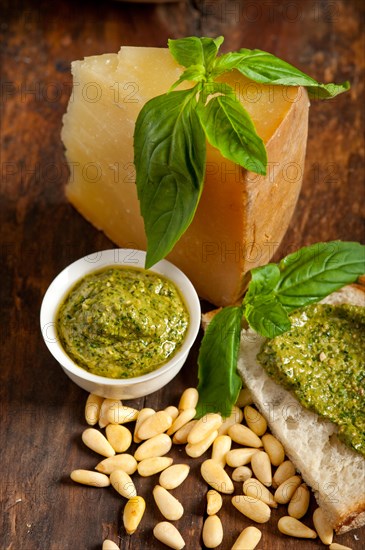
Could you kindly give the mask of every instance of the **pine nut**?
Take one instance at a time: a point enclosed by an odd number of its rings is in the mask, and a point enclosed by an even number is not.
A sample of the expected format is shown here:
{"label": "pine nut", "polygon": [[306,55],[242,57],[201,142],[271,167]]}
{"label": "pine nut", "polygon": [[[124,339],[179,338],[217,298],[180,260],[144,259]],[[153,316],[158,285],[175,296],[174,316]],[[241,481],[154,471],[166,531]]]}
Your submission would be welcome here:
{"label": "pine nut", "polygon": [[185,543],[181,535],[177,529],[174,525],[168,522],[163,521],[158,523],[154,528],[153,531],[155,538],[167,546],[175,550],[181,550],[185,547]]}
{"label": "pine nut", "polygon": [[94,394],[90,393],[87,399],[85,407],[85,417],[87,424],[92,426],[98,423],[100,414],[101,406],[104,400],[104,398]]}
{"label": "pine nut", "polygon": [[145,420],[150,416],[154,415],[155,414],[155,410],[151,408],[144,408],[142,409],[141,409],[137,417],[134,431],[133,440],[135,443],[139,443],[143,440],[138,437],[138,432],[139,428],[144,421]]}
{"label": "pine nut", "polygon": [[218,430],[218,434],[220,435],[224,435],[228,434],[229,427],[237,423],[241,423],[243,419],[243,413],[241,409],[236,406],[233,406],[231,410],[230,414],[228,417],[224,417],[221,425]]}
{"label": "pine nut", "polygon": [[244,409],[244,414],[245,420],[248,426],[256,435],[261,436],[266,432],[267,428],[267,423],[265,418],[254,408],[248,405]]}
{"label": "pine nut", "polygon": [[243,482],[251,478],[252,476],[252,472],[250,468],[246,466],[240,466],[236,468],[235,468],[232,473],[232,479],[235,481],[239,482]]}
{"label": "pine nut", "polygon": [[174,444],[186,444],[188,435],[193,426],[197,423],[197,420],[191,420],[175,432],[172,439]]}
{"label": "pine nut", "polygon": [[146,505],[145,500],[140,496],[136,496],[128,500],[124,508],[123,515],[123,523],[126,531],[128,535],[132,534],[136,531],[145,511]]}
{"label": "pine nut", "polygon": [[222,423],[222,418],[220,414],[216,413],[208,413],[200,418],[196,424],[192,428],[188,435],[188,442],[192,445],[198,443],[204,439],[208,436],[213,432],[219,428]]}
{"label": "pine nut", "polygon": [[173,422],[176,418],[177,418],[179,414],[179,410],[177,407],[173,406],[169,406],[164,409],[164,410],[171,418]]}
{"label": "pine nut", "polygon": [[174,421],[171,426],[166,432],[169,436],[170,435],[174,434],[176,432],[195,417],[196,413],[196,409],[194,408],[190,408],[182,411],[179,415]]}
{"label": "pine nut", "polygon": [[242,388],[235,404],[238,407],[242,408],[253,403],[253,400],[251,392],[248,388]]}
{"label": "pine nut", "polygon": [[134,456],[137,461],[158,456],[162,456],[166,454],[170,451],[172,445],[172,441],[170,437],[166,434],[162,433],[151,438],[143,442],[136,450]]}
{"label": "pine nut", "polygon": [[182,411],[187,409],[196,408],[197,402],[198,404],[199,395],[197,389],[193,387],[185,389],[180,398],[178,406],[179,411]]}
{"label": "pine nut", "polygon": [[299,486],[302,482],[301,477],[296,475],[291,477],[285,481],[277,488],[275,492],[274,497],[277,502],[281,504],[287,504],[291,499],[294,493]]}
{"label": "pine nut", "polygon": [[282,483],[291,477],[295,475],[295,468],[291,461],[290,460],[286,460],[281,464],[280,465],[275,472],[273,477],[272,486],[275,488],[279,487]]}
{"label": "pine nut", "polygon": [[262,536],[262,534],[260,530],[254,526],[249,526],[243,530],[239,536],[236,540],[231,549],[232,550],[255,550],[255,549],[260,541]]}
{"label": "pine nut", "polygon": [[209,516],[217,514],[221,508],[223,503],[223,501],[222,497],[220,493],[213,489],[212,489],[207,492],[207,513]]}
{"label": "pine nut", "polygon": [[232,439],[233,441],[241,445],[256,448],[262,447],[262,443],[260,438],[249,428],[241,424],[235,424],[228,429],[228,434]]}
{"label": "pine nut", "polygon": [[216,438],[218,434],[217,429],[206,436],[205,438],[194,444],[188,443],[185,448],[186,454],[191,457],[196,458],[202,456],[212,444]]}
{"label": "pine nut", "polygon": [[150,416],[141,424],[138,430],[138,437],[143,440],[146,440],[163,433],[172,425],[172,419],[170,415],[165,411],[161,410]]}
{"label": "pine nut", "polygon": [[171,521],[180,519],[183,515],[184,511],[182,504],[168,491],[160,485],[156,485],[153,490],[153,496],[157,506],[163,516],[167,519]]}
{"label": "pine nut", "polygon": [[269,456],[265,451],[259,451],[253,455],[251,460],[251,464],[252,470],[257,479],[262,482],[266,486],[272,486],[272,475],[271,464]]}
{"label": "pine nut", "polygon": [[215,548],[219,546],[222,542],[223,538],[223,529],[222,524],[220,518],[216,515],[211,515],[206,518],[203,527],[202,536],[203,542],[206,548]]}
{"label": "pine nut", "polygon": [[253,455],[259,451],[257,449],[249,448],[242,448],[238,449],[234,449],[226,453],[226,461],[229,466],[236,468],[247,464],[251,462]]}
{"label": "pine nut", "polygon": [[147,477],[155,474],[160,472],[171,465],[173,461],[173,459],[169,457],[151,457],[153,458],[148,458],[141,461],[138,465],[138,473],[143,477]]}
{"label": "pine nut", "polygon": [[133,474],[137,469],[137,461],[132,455],[128,454],[119,454],[105,459],[98,464],[95,468],[98,471],[107,474],[111,474],[114,470],[121,469],[125,471],[129,475]]}
{"label": "pine nut", "polygon": [[329,547],[329,550],[352,550],[352,548],[338,543],[331,543]]}
{"label": "pine nut", "polygon": [[116,403],[108,408],[105,414],[105,416],[109,423],[116,424],[122,424],[134,421],[137,419],[139,411],[133,407],[123,406],[121,402],[118,403]]}
{"label": "pine nut", "polygon": [[108,539],[105,539],[102,546],[102,550],[120,550],[118,546],[112,540]]}
{"label": "pine nut", "polygon": [[328,545],[332,544],[334,532],[332,527],[323,512],[321,508],[317,508],[313,514],[313,523],[316,530],[323,544]]}
{"label": "pine nut", "polygon": [[211,459],[206,459],[201,465],[201,474],[204,480],[214,489],[222,493],[231,494],[234,490],[233,482],[232,481],[224,469],[218,463]]}
{"label": "pine nut", "polygon": [[314,539],[317,537],[317,533],[313,530],[308,527],[297,519],[289,516],[284,516],[279,519],[278,524],[278,528],[280,532],[286,535],[295,537],[300,538],[307,538]]}
{"label": "pine nut", "polygon": [[70,476],[72,480],[76,482],[81,484],[88,485],[96,487],[106,487],[110,485],[110,480],[106,475],[92,471],[82,469],[78,469],[71,472]]}
{"label": "pine nut", "polygon": [[127,450],[130,446],[132,442],[132,435],[129,429],[124,426],[114,424],[110,424],[106,426],[106,435],[107,439],[113,448],[117,453],[122,453]]}
{"label": "pine nut", "polygon": [[265,452],[269,455],[272,466],[279,466],[284,461],[285,457],[285,451],[283,446],[272,434],[268,434],[263,435],[261,439],[264,447]]}
{"label": "pine nut", "polygon": [[183,483],[183,482],[187,477],[190,470],[190,466],[186,464],[177,464],[170,466],[161,472],[159,479],[159,484],[163,487],[168,490],[174,489]]}
{"label": "pine nut", "polygon": [[110,482],[116,491],[122,496],[128,499],[135,497],[137,494],[135,486],[131,478],[125,471],[121,470],[114,470],[110,475]]}
{"label": "pine nut", "polygon": [[117,407],[121,405],[121,401],[116,399],[107,398],[103,400],[100,411],[98,424],[99,424],[100,429],[105,427],[109,424],[109,420],[107,418],[107,413],[109,410],[109,408]]}
{"label": "pine nut", "polygon": [[216,437],[213,443],[212,450],[212,454],[211,458],[220,464],[224,468],[226,464],[226,454],[230,451],[232,442],[231,438],[227,435],[221,435]]}
{"label": "pine nut", "polygon": [[277,503],[274,498],[270,491],[257,479],[252,478],[247,480],[243,483],[243,493],[248,496],[261,500],[269,506],[273,508],[277,508]]}
{"label": "pine nut", "polygon": [[115,451],[103,434],[94,428],[87,428],[82,434],[82,440],[87,447],[99,454],[106,457],[110,457],[115,455]]}
{"label": "pine nut", "polygon": [[270,520],[271,513],[271,509],[267,504],[256,498],[244,495],[237,495],[232,498],[232,504],[244,515],[250,519],[258,523],[265,523]]}
{"label": "pine nut", "polygon": [[308,509],[310,500],[310,493],[308,487],[303,483],[297,488],[292,497],[289,503],[288,508],[288,512],[289,516],[299,519],[303,517],[306,513]]}

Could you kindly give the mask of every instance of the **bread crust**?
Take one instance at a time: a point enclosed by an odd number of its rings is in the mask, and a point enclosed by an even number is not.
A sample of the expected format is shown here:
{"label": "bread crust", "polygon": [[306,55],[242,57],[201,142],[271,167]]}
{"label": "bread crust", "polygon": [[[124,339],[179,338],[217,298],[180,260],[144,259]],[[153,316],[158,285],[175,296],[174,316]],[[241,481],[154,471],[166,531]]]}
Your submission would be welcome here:
{"label": "bread crust", "polygon": [[362,527],[365,523],[365,500],[363,499],[353,509],[348,511],[337,523],[334,528],[337,534],[342,534],[348,531],[353,529]]}

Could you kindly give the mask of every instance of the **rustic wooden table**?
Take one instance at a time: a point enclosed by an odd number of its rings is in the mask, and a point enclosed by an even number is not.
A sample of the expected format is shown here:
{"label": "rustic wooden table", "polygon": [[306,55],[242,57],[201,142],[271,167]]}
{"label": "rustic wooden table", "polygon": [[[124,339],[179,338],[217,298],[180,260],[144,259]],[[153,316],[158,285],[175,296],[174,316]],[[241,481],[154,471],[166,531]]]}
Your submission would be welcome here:
{"label": "rustic wooden table", "polygon": [[[39,327],[39,310],[43,294],[54,276],[69,263],[86,254],[112,246],[105,236],[88,224],[65,200],[63,188],[68,176],[60,135],[62,119],[71,91],[70,61],[89,55],[117,51],[121,45],[165,46],[168,38],[192,35],[225,35],[225,50],[243,47],[267,49],[293,63],[320,80],[352,81],[352,91],[329,102],[315,103],[311,106],[308,149],[303,188],[294,217],[278,256],[305,244],[332,239],[363,240],[364,189],[363,106],[364,63],[363,6],[361,1],[279,0],[250,2],[211,0],[188,0],[177,3],[145,4],[69,0],[61,2],[2,2],[3,12],[0,23],[2,72],[1,91],[1,299],[1,446],[2,456],[0,549],[18,550],[97,550],[108,536],[124,549],[139,550],[163,548],[152,536],[152,527],[161,517],[152,502],[151,491],[156,478],[136,479],[137,491],[146,497],[148,510],[138,532],[130,538],[124,534],[121,518],[123,501],[114,490],[77,486],[69,478],[70,471],[78,467],[93,468],[99,458],[81,444],[80,434],[85,427],[83,412],[86,394],[66,377],[44,346]],[[175,493],[183,502],[186,512],[178,524],[189,550],[202,548],[201,530],[204,517],[206,488],[199,475],[199,460],[188,459],[182,448],[173,451],[174,459],[191,464],[191,476]],[[182,389],[197,382],[196,347],[180,375],[164,389],[134,403],[137,408],[147,406],[158,409],[177,402]],[[276,522],[282,511],[273,513],[273,520],[262,526],[263,536],[259,549],[321,548],[321,543],[286,538],[277,531]],[[250,523],[226,499],[221,514],[225,535],[220,550],[229,549],[240,531]],[[365,529],[339,537],[338,541],[353,548],[364,548]]]}

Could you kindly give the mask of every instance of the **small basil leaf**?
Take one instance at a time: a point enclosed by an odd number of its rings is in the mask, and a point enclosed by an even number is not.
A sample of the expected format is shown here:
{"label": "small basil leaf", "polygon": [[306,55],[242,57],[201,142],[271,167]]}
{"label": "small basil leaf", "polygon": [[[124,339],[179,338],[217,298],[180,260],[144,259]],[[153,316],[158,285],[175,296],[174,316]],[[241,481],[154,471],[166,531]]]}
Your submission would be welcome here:
{"label": "small basil leaf", "polygon": [[355,242],[330,241],[332,242],[319,243],[303,248],[296,252],[285,257],[279,264],[281,275],[275,291],[278,300],[288,312],[308,304],[319,301],[328,295],[348,284],[355,282],[359,276],[365,273],[365,246]]}
{"label": "small basil leaf", "polygon": [[205,79],[205,69],[203,65],[192,65],[184,71],[181,75],[179,79],[170,87],[168,93],[174,89],[181,83],[185,81],[192,81],[199,82]]}
{"label": "small basil leaf", "polygon": [[285,308],[273,297],[263,298],[257,297],[252,303],[246,304],[245,313],[245,317],[251,328],[263,336],[268,338],[272,338],[290,329],[291,323]]}
{"label": "small basil leaf", "polygon": [[194,36],[173,40],[175,39],[168,39],[168,47],[171,53],[177,62],[184,67],[188,67],[192,65],[204,65],[204,58],[200,38]]}
{"label": "small basil leaf", "polygon": [[229,70],[236,69],[251,80],[259,83],[290,86],[303,86],[307,88],[310,97],[321,99],[331,98],[348,90],[351,87],[348,81],[338,85],[333,83],[327,84],[320,83],[288,63],[265,51],[257,50],[242,49],[238,52],[235,52],[222,55],[216,61],[214,69],[215,76]]}
{"label": "small basil leaf", "polygon": [[279,281],[280,277],[280,270],[277,264],[271,263],[261,267],[255,268],[250,271],[251,279],[243,301],[244,304],[252,302],[257,296],[261,296],[271,294]]}
{"label": "small basil leaf", "polygon": [[192,221],[201,193],[205,170],[205,136],[195,109],[195,90],[177,91],[154,98],[145,104],[137,119],[134,138],[137,191],[142,215],[144,219],[148,245],[146,267],[151,267],[168,253]]}
{"label": "small basil leaf", "polygon": [[238,306],[230,306],[222,309],[211,321],[202,340],[198,358],[199,372],[198,370],[199,382],[198,388],[199,400],[197,407],[197,417],[202,417],[205,413],[220,411],[223,416],[228,416],[237,398],[242,385],[241,377],[237,373],[237,363],[240,341],[242,308]]}
{"label": "small basil leaf", "polygon": [[[250,117],[237,98],[231,94],[224,95],[217,95],[210,98],[206,104],[199,102],[198,107],[198,114],[208,140],[210,144],[219,149],[222,155],[226,158],[253,172],[264,175],[266,174],[267,159],[266,150],[263,142],[256,132],[254,125]],[[214,84],[209,82],[208,87],[211,93],[214,88]],[[222,87],[218,85],[218,91]]]}
{"label": "small basil leaf", "polygon": [[188,38],[176,39],[177,40],[169,39],[168,42],[168,46],[175,60],[181,65],[185,67],[189,67],[192,65],[202,65],[209,71],[211,68],[220,46],[225,38],[219,37],[215,39],[210,38],[186,37]]}
{"label": "small basil leaf", "polygon": [[220,47],[224,40],[224,37],[220,36],[215,39],[209,38],[201,38],[205,63],[206,68],[208,73],[210,72],[213,66],[218,52]]}

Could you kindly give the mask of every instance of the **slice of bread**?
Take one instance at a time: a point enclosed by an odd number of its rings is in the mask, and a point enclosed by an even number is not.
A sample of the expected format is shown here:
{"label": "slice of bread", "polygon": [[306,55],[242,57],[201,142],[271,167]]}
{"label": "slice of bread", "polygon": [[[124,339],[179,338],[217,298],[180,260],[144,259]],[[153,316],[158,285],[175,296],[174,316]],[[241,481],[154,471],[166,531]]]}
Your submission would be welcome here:
{"label": "slice of bread", "polygon": [[[286,390],[269,377],[256,358],[264,339],[250,329],[242,331],[238,370],[244,382],[251,392],[255,403],[267,420],[272,432],[282,443],[288,456],[302,476],[304,480],[313,490],[318,504],[337,533],[342,533],[365,524],[365,458],[345,445],[337,438],[337,425],[302,407],[292,393]],[[332,303],[346,303],[365,306],[365,287],[358,285],[350,285],[326,298],[323,302]]]}

